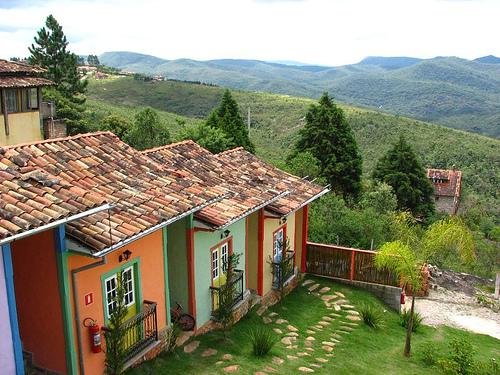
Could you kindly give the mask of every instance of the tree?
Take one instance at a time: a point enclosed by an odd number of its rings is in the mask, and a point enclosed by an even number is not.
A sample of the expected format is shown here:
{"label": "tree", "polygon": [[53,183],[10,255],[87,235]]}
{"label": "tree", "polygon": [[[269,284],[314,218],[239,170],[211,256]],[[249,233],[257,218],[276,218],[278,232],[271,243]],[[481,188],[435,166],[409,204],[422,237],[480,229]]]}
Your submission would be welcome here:
{"label": "tree", "polygon": [[308,151],[304,151],[293,156],[287,159],[286,168],[293,174],[302,178],[306,177],[309,179],[314,179],[318,177],[320,173],[319,161],[316,159],[312,153]]}
{"label": "tree", "polygon": [[238,105],[232,96],[229,90],[226,90],[223,95],[222,100],[218,108],[214,109],[208,118],[206,124],[210,127],[222,130],[230,141],[230,147],[242,146],[248,151],[254,153],[255,151],[255,147],[249,137],[248,129],[247,128],[240,113]]}
{"label": "tree", "polygon": [[361,186],[362,160],[352,131],[342,110],[334,104],[327,92],[320,99],[318,105],[311,105],[306,115],[306,124],[299,132],[299,137],[289,158],[294,158],[298,153],[309,152],[319,161],[320,174],[327,179],[332,189],[346,197],[356,197],[360,194]]}
{"label": "tree", "polygon": [[127,314],[127,308],[124,303],[124,290],[122,280],[122,274],[120,271],[117,275],[117,283],[116,294],[114,298],[114,307],[109,318],[108,326],[104,333],[106,343],[105,362],[105,372],[110,375],[117,375],[123,373],[124,357],[125,335],[126,333],[123,329],[123,324]]}
{"label": "tree", "polygon": [[130,123],[127,118],[124,117],[117,114],[110,114],[102,120],[101,125],[102,130],[110,131],[119,137],[120,139],[124,139],[124,138],[131,127]]}
{"label": "tree", "polygon": [[93,66],[99,66],[100,64],[100,62],[97,55],[88,55],[87,60],[88,65]]}
{"label": "tree", "polygon": [[194,126],[182,126],[179,139],[183,140],[190,139],[211,152],[215,154],[231,148],[233,143],[226,135],[223,129],[211,127],[205,123]]}
{"label": "tree", "polygon": [[445,252],[454,253],[460,256],[464,262],[471,262],[474,257],[474,240],[469,230],[459,218],[447,218],[436,222],[421,234],[415,220],[408,212],[396,214],[393,227],[397,240],[385,243],[375,255],[375,266],[380,269],[385,268],[395,273],[405,286],[410,285],[412,292],[410,318],[407,327],[404,355],[409,357],[411,349],[411,339],[414,317],[415,292],[421,288],[423,279],[422,274],[422,268],[435,257]]}
{"label": "tree", "polygon": [[[78,56],[66,49],[68,45],[67,39],[63,32],[62,27],[52,15],[49,15],[46,20],[45,26],[40,29],[34,39],[35,44],[28,48],[31,54],[29,58],[30,63],[42,66],[47,69],[46,77],[55,82],[57,89],[62,93],[69,98],[75,99],[75,96],[85,93],[87,84],[87,80],[80,80],[77,68]],[[84,98],[79,98],[83,102]]]}
{"label": "tree", "polygon": [[425,170],[419,162],[415,153],[410,145],[406,141],[402,135],[389,151],[379,160],[373,173],[373,178],[378,181],[384,182],[393,187],[398,201],[398,208],[401,210],[410,210],[415,217],[428,217],[434,213],[433,186],[427,178]]}
{"label": "tree", "polygon": [[395,211],[397,207],[397,199],[391,186],[382,182],[383,183],[372,183],[368,186],[368,190],[363,194],[361,201],[361,206],[365,209],[372,208],[376,213],[382,214]]}
{"label": "tree", "polygon": [[134,118],[134,122],[130,130],[126,136],[126,142],[138,150],[143,150],[155,147],[162,146],[171,142],[170,133],[163,123],[161,123],[157,112],[150,108],[145,108],[145,109],[137,113]]}

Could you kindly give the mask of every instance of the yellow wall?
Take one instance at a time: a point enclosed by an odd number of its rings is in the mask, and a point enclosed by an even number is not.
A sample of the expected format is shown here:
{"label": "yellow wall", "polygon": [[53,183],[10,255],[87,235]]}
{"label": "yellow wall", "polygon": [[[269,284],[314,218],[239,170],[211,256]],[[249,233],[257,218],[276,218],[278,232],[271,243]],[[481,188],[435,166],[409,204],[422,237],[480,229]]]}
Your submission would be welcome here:
{"label": "yellow wall", "polygon": [[[273,233],[284,224],[280,224],[279,218],[272,218],[266,217],[264,223],[264,239],[263,258],[264,262],[263,275],[263,295],[269,292],[272,288],[273,275],[272,274],[272,268],[270,263],[272,258],[273,250]],[[286,239],[290,246],[290,250],[294,250],[295,244],[295,213],[286,217]]]}
{"label": "yellow wall", "polygon": [[43,140],[43,134],[40,125],[40,115],[39,111],[34,111],[30,112],[12,113],[8,115],[10,134],[6,137],[5,130],[4,119],[3,115],[0,115],[0,146],[10,145]]}
{"label": "yellow wall", "polygon": [[303,213],[304,211],[302,207],[300,210],[296,211],[295,216],[295,240],[294,244],[295,256],[295,266],[300,270],[302,254],[302,249],[303,227]]}

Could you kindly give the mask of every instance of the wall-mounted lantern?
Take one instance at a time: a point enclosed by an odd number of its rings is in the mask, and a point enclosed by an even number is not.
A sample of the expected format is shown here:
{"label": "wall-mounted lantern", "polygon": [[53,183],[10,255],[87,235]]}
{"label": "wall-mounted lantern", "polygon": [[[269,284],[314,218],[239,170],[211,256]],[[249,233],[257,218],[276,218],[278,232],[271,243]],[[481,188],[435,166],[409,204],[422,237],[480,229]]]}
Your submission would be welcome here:
{"label": "wall-mounted lantern", "polygon": [[131,257],[132,253],[130,250],[126,250],[121,254],[119,256],[119,262],[126,261]]}

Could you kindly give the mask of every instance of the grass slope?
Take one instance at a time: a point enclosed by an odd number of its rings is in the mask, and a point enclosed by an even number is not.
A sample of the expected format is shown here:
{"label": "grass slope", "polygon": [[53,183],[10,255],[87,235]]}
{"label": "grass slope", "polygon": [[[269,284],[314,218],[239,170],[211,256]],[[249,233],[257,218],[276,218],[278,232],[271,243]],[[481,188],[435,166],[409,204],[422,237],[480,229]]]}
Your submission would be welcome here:
{"label": "grass slope", "polygon": [[[317,282],[334,290],[343,293],[348,301],[357,308],[364,303],[373,305],[384,311],[383,315],[384,323],[380,329],[371,329],[361,323],[349,334],[342,334],[330,357],[325,355],[321,342],[331,340],[332,334],[338,331],[345,320],[346,312],[341,312],[342,317],[335,317],[329,326],[322,331],[314,334],[315,340],[312,346],[314,351],[307,350],[303,340],[309,335],[305,331],[319,322],[322,317],[331,313],[320,299],[308,292],[306,287],[299,287],[287,297],[283,303],[270,308],[265,314],[272,312],[279,314],[272,319],[282,318],[298,329],[297,349],[286,349],[285,345],[278,342],[267,357],[257,358],[251,354],[251,343],[248,336],[251,330],[258,326],[264,326],[262,318],[253,311],[234,326],[226,342],[220,332],[213,332],[196,338],[201,344],[195,352],[188,354],[178,347],[173,354],[163,354],[155,359],[127,372],[131,375],[160,374],[224,374],[223,367],[236,364],[240,366],[238,374],[253,374],[270,366],[278,370],[279,374],[293,374],[300,373],[297,369],[301,366],[313,368],[317,374],[416,374],[434,374],[440,371],[435,367],[426,366],[420,361],[418,353],[431,340],[437,347],[436,356],[445,356],[448,352],[447,344],[454,338],[466,339],[474,346],[477,352],[475,360],[482,361],[500,357],[499,341],[489,336],[475,334],[447,327],[433,328],[425,326],[413,336],[413,356],[407,359],[402,354],[406,330],[399,325],[399,316],[394,312],[390,311],[372,295],[364,291],[347,287],[329,280],[316,278]],[[208,348],[218,349],[217,355],[205,358],[200,355]],[[278,325],[274,322],[266,326],[287,332],[287,323]],[[321,368],[312,367],[318,357],[328,359],[328,363],[320,364]],[[217,364],[225,353],[233,355],[232,360]],[[271,361],[274,356],[285,360],[283,364],[277,365]],[[299,352],[308,352],[310,356],[298,356]],[[287,359],[287,355],[296,355],[297,359]]]}
{"label": "grass slope", "polygon": [[[365,175],[369,175],[373,169],[377,160],[384,154],[400,134],[404,134],[412,144],[424,165],[442,168],[450,168],[454,165],[464,172],[464,185],[466,190],[488,198],[498,207],[498,187],[500,183],[500,141],[486,137],[394,115],[342,105],[353,129],[363,157]],[[189,123],[197,122],[193,118],[204,119],[219,102],[223,92],[222,88],[176,82],[150,82],[136,81],[130,78],[122,78],[114,80],[94,81],[89,85],[90,106],[101,111],[115,111],[122,112],[129,117],[137,108],[147,105],[159,110],[174,135],[180,128],[175,119],[181,117]],[[233,91],[244,115],[250,107],[252,126],[250,134],[257,147],[257,153],[267,160],[276,163],[283,162],[295,140],[299,129],[303,126],[305,113],[313,100],[283,95],[240,91]]]}
{"label": "grass slope", "polygon": [[105,64],[131,71],[152,74],[164,74],[174,79],[208,82],[237,89],[254,90],[317,98],[326,89],[337,99],[343,102],[375,108],[381,108],[385,111],[402,114],[419,119],[441,123],[447,126],[462,129],[500,138],[500,64],[494,64],[491,58],[472,61],[451,57],[440,57],[424,60],[401,57],[388,58],[382,57],[370,57],[357,64],[335,67],[295,66],[252,60],[222,60],[200,61],[186,59],[174,60],[164,60],[151,56],[126,52],[109,52],[100,56],[101,61]]}

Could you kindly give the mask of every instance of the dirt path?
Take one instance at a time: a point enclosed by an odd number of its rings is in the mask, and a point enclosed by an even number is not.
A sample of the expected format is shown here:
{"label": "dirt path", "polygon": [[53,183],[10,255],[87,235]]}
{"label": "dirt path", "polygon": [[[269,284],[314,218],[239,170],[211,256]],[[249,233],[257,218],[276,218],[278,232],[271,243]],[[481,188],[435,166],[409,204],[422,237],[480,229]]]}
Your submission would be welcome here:
{"label": "dirt path", "polygon": [[[485,334],[500,339],[500,314],[484,307],[478,306],[474,298],[459,292],[453,292],[439,287],[438,290],[431,290],[429,296],[425,298],[417,298],[415,308],[424,318],[424,324],[433,326],[444,325],[465,329],[476,333]],[[407,298],[406,308],[409,309],[411,300]]]}

